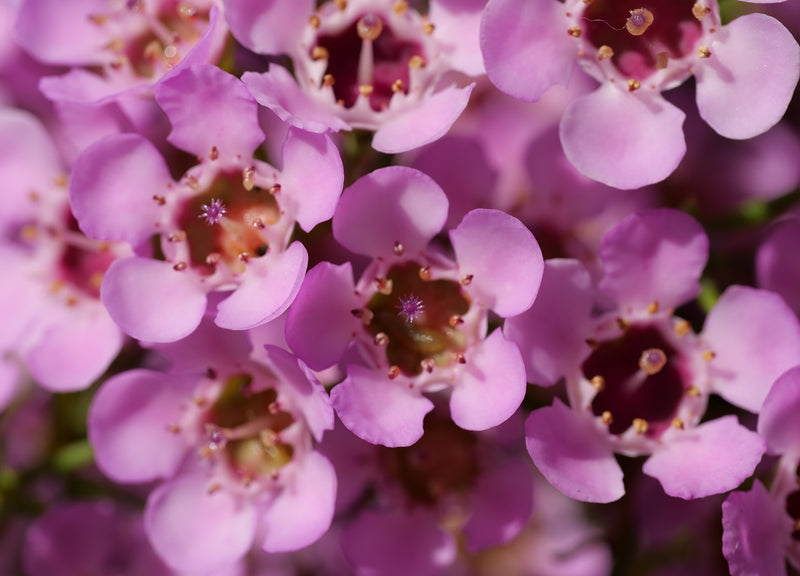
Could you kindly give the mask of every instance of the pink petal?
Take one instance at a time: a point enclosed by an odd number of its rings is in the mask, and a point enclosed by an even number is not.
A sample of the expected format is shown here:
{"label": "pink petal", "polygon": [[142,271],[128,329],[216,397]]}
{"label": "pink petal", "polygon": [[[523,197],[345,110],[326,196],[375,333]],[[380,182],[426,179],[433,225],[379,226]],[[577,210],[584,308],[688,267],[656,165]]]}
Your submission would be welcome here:
{"label": "pink petal", "polygon": [[272,111],[282,120],[293,126],[309,132],[320,133],[330,131],[349,131],[351,127],[347,123],[311,97],[308,93],[301,89],[292,75],[283,67],[276,64],[271,66],[266,73],[245,72],[242,76],[242,80],[258,103]]}
{"label": "pink petal", "polygon": [[479,36],[482,13],[487,0],[436,0],[431,2],[429,14],[431,22],[435,23],[436,37],[445,53],[450,67],[469,76],[478,76],[485,73],[479,42]]}
{"label": "pink petal", "polygon": [[161,208],[153,199],[153,195],[163,195],[172,181],[167,166],[157,149],[147,140],[137,134],[110,135],[90,146],[77,160],[72,171],[70,186],[70,200],[74,216],[78,221],[82,231],[92,238],[109,241],[124,241],[137,245],[149,239],[154,232],[154,224],[161,219]]}
{"label": "pink petal", "polygon": [[224,0],[223,4],[226,19],[235,38],[250,50],[260,54],[277,54],[296,51],[299,47],[299,37],[314,9],[314,0]]}
{"label": "pink petal", "polygon": [[680,432],[659,447],[643,465],[643,472],[657,479],[668,495],[687,499],[700,498],[734,489],[745,479],[753,473],[765,450],[764,440],[757,434],[740,425],[736,417],[730,415],[702,424],[696,428]]}
{"label": "pink petal", "polygon": [[626,88],[607,83],[593,92],[575,99],[566,110],[560,124],[560,137],[567,158],[585,176],[616,188],[632,189],[659,182],[671,174],[685,154],[686,146],[682,130],[685,114],[658,94],[637,92],[629,93]]}
{"label": "pink petal", "polygon": [[382,124],[373,137],[372,146],[375,150],[389,154],[403,152],[414,149],[434,141],[444,136],[466,107],[475,83],[463,88],[452,85],[423,99],[421,103],[397,115]]}
{"label": "pink petal", "polygon": [[538,291],[544,268],[542,253],[536,240],[526,226],[514,217],[499,210],[477,209],[468,213],[459,225],[450,234],[460,273],[473,276],[469,291],[479,297],[478,304],[491,309],[499,315],[506,317],[522,313],[530,307]]}
{"label": "pink petal", "polygon": [[501,330],[496,330],[467,354],[467,364],[458,371],[450,399],[450,408],[453,421],[462,428],[470,430],[484,430],[505,422],[517,409],[523,400],[527,386],[523,361],[516,345],[504,337]]}
{"label": "pink petal", "polygon": [[770,292],[742,286],[731,286],[724,292],[707,317],[702,336],[715,354],[710,367],[713,390],[731,403],[752,412],[758,412],[770,388],[779,375],[798,363],[800,356],[800,325],[797,318],[779,296]]}
{"label": "pink petal", "polygon": [[327,262],[322,262],[308,272],[302,286],[288,312],[286,323],[286,340],[293,352],[314,370],[323,370],[337,363],[345,352],[354,331],[363,329],[361,323],[349,311],[359,308],[359,302],[355,295],[351,264],[347,263],[337,266]]}
{"label": "pink petal", "polygon": [[518,345],[526,367],[527,380],[540,386],[551,386],[564,376],[568,370],[579,365],[582,359],[588,355],[589,350],[585,342],[594,296],[591,279],[588,272],[579,261],[565,259],[553,259],[545,261],[542,284],[536,299],[529,310],[506,320],[503,329],[507,337]]}
{"label": "pink petal", "polygon": [[574,41],[567,35],[563,22],[562,5],[554,3],[550,0],[490,0],[485,9],[480,30],[480,44],[488,77],[494,85],[507,94],[528,101],[536,101],[554,84],[566,85],[571,75],[576,59]]}
{"label": "pink petal", "polygon": [[800,244],[800,220],[792,217],[780,220],[773,224],[769,234],[759,248],[756,259],[756,270],[759,286],[766,289],[776,292],[781,295],[796,314],[800,314],[800,267],[787,265],[794,256],[797,248]]}
{"label": "pink petal", "polygon": [[605,503],[617,500],[624,495],[623,474],[615,459],[611,445],[606,434],[596,426],[591,415],[573,411],[556,398],[552,406],[533,410],[526,422],[526,444],[530,455],[539,470],[551,484],[567,496],[580,501]]}
{"label": "pink petal", "polygon": [[210,493],[208,482],[202,474],[180,476],[159,486],[148,499],[144,520],[148,538],[159,556],[175,570],[204,574],[225,568],[237,562],[250,548],[255,533],[257,516],[255,508],[251,503],[242,501],[224,489]]}
{"label": "pink petal", "polygon": [[328,459],[315,451],[311,451],[300,460],[292,471],[286,473],[291,475],[282,491],[269,506],[262,517],[261,522],[265,532],[262,547],[268,552],[280,552],[298,550],[316,541],[328,530],[334,514],[337,480],[334,468]]}
{"label": "pink petal", "polygon": [[82,303],[82,310],[75,310],[76,313],[65,315],[49,326],[36,343],[26,354],[26,363],[32,375],[42,387],[55,392],[64,392],[87,388],[93,381],[100,377],[117,355],[123,343],[122,333],[99,302],[94,301]]}
{"label": "pink petal", "polygon": [[374,371],[357,365],[349,365],[347,378],[331,390],[331,400],[335,410],[344,425],[357,436],[368,442],[393,447],[412,445],[423,435],[423,417],[433,409],[433,403],[416,390],[410,388],[402,379],[390,380]]}
{"label": "pink petal", "polygon": [[[222,158],[249,157],[264,139],[264,135],[258,123],[257,104],[247,89],[239,79],[210,64],[200,64],[186,69],[159,84],[155,91],[156,100],[167,115],[172,126],[168,141],[177,147],[201,157],[207,156],[215,146]],[[202,122],[196,121],[199,117],[203,118]]]}
{"label": "pink petal", "polygon": [[714,130],[725,137],[741,139],[753,137],[765,131],[780,120],[787,108],[800,76],[800,48],[790,32],[778,20],[763,14],[750,14],[742,16],[723,26],[710,46],[711,56],[696,66],[695,75],[697,79],[697,104],[700,115]]}
{"label": "pink petal", "polygon": [[788,454],[795,457],[800,455],[800,418],[796,417],[800,410],[800,366],[795,366],[784,373],[774,382],[764,402],[759,415],[758,426],[758,431],[766,440],[769,452],[773,454]]}
{"label": "pink petal", "polygon": [[147,370],[131,370],[110,378],[98,391],[93,401],[88,417],[88,435],[95,453],[97,465],[106,475],[118,482],[145,482],[172,476],[181,464],[187,449],[183,438],[169,430],[169,425],[178,423],[182,412],[182,406],[190,399],[191,383]]}
{"label": "pink petal", "polygon": [[708,258],[708,239],[703,229],[695,219],[683,212],[670,209],[658,209],[630,215],[604,237],[600,252],[603,268],[603,276],[598,287],[619,307],[644,308],[656,300],[661,308],[674,307],[684,303],[696,296],[700,289],[699,280]]}
{"label": "pink petal", "polygon": [[347,558],[363,576],[433,576],[439,574],[456,559],[456,543],[450,534],[438,526],[438,520],[428,508],[417,507],[408,510],[400,509],[381,513],[368,510],[362,512],[354,522],[348,526],[342,536],[342,547]]}
{"label": "pink petal", "polygon": [[280,178],[282,189],[286,191],[286,201],[295,203],[295,219],[305,231],[309,231],[318,224],[332,218],[342,191],[344,178],[343,165],[337,148],[327,135],[312,134],[292,127],[288,133],[282,149],[283,171]]}
{"label": "pink petal", "polygon": [[259,259],[250,261],[246,273],[241,276],[241,282],[231,295],[221,302],[217,307],[215,322],[220,327],[232,330],[246,330],[268,322],[280,316],[292,303],[300,288],[307,268],[308,256],[306,249],[301,243],[296,241],[289,246],[285,252],[277,254],[271,253]]}
{"label": "pink petal", "polygon": [[193,274],[189,270],[175,271],[171,263],[135,257],[114,261],[106,272],[101,288],[101,298],[110,315],[123,331],[137,339],[153,342],[170,342],[185,337],[196,329],[205,313],[206,295],[202,287]]}
{"label": "pink petal", "polygon": [[733,492],[722,505],[722,524],[723,528],[722,551],[728,563],[731,576],[749,576],[753,575],[774,576],[786,576],[785,551],[790,544],[788,536],[791,532],[791,520],[770,496],[760,481],[755,481],[750,492]]}
{"label": "pink petal", "polygon": [[447,197],[436,182],[422,172],[402,166],[392,166],[376,170],[362,177],[345,190],[333,218],[333,234],[337,241],[350,251],[374,257],[393,255],[395,242],[400,242],[406,254],[416,254],[424,250],[428,243],[442,228],[446,220],[448,207]]}

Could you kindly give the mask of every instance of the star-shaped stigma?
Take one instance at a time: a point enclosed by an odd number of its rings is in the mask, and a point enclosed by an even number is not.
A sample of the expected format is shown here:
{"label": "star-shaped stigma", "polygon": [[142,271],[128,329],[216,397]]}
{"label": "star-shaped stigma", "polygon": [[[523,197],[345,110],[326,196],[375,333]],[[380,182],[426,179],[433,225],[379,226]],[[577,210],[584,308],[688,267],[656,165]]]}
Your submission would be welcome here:
{"label": "star-shaped stigma", "polygon": [[408,323],[412,323],[424,313],[424,302],[414,294],[409,294],[406,296],[400,296],[399,304],[395,307],[399,310],[398,315],[404,318]]}
{"label": "star-shaped stigma", "polygon": [[224,215],[228,212],[222,201],[214,197],[209,204],[204,204],[201,206],[202,212],[199,216],[199,218],[204,219],[208,225],[213,225],[219,223]]}

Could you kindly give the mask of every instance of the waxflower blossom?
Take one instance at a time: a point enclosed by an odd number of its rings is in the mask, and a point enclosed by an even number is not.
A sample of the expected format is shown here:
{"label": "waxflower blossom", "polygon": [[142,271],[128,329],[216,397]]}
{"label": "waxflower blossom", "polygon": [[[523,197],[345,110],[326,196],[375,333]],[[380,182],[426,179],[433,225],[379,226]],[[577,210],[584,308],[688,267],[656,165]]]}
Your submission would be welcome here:
{"label": "waxflower blossom", "polygon": [[100,242],[89,239],[79,231],[68,206],[67,173],[50,135],[38,120],[26,112],[14,109],[0,109],[0,187],[4,191],[0,212],[0,261],[4,269],[0,279],[0,298],[3,320],[0,330],[0,407],[8,402],[27,372],[43,387],[52,391],[73,391],[86,388],[105,371],[122,347],[123,335],[107,313],[99,298],[99,287],[106,270],[116,258],[130,256],[130,250],[122,244]]}
{"label": "waxflower blossom", "polygon": [[673,310],[699,293],[698,280],[707,260],[708,241],[698,222],[682,212],[664,209],[632,214],[606,235],[600,254],[603,274],[595,288],[584,266],[573,260],[547,260],[541,293],[528,312],[507,320],[503,331],[520,346],[530,381],[546,387],[565,377],[569,408],[557,398],[551,406],[532,411],[526,425],[528,449],[539,470],[557,489],[578,500],[607,502],[623,496],[622,471],[613,454],[649,455],[642,472],[659,480],[666,493],[689,500],[733,489],[753,471],[765,449],[761,438],[738,423],[733,414],[702,423],[709,397],[713,392],[747,411],[758,412],[768,391],[769,381],[800,359],[800,325],[781,298],[772,293],[741,286],[727,288],[708,315],[699,335]]}
{"label": "waxflower blossom", "polygon": [[242,79],[260,103],[292,125],[315,132],[363,129],[375,131],[372,146],[379,151],[392,153],[409,150],[442,137],[466,106],[473,86],[460,87],[453,79],[454,71],[473,76],[484,73],[476,39],[481,2],[463,6],[448,0],[431,2],[431,17],[423,16],[407,2],[387,0],[329,0],[315,9],[313,0],[280,0],[267,4],[245,0],[224,0],[225,13],[233,35],[247,48],[261,54],[287,53],[293,63],[294,77],[283,67],[274,65],[265,73],[245,72]]}
{"label": "waxflower blossom", "polygon": [[567,84],[576,65],[601,84],[595,91],[576,100],[567,108],[560,124],[560,138],[568,159],[585,175],[618,188],[635,188],[662,180],[674,170],[686,151],[682,128],[685,113],[662,97],[661,92],[677,86],[694,74],[697,85],[697,104],[701,117],[716,131],[727,138],[746,139],[762,133],[778,121],[785,112],[800,75],[800,47],[790,33],[778,20],[763,14],[748,14],[722,25],[717,0],[656,0],[641,2],[522,0],[490,0],[484,13],[481,30],[481,46],[489,79],[502,91],[524,100],[535,101],[553,84]]}
{"label": "waxflower blossom", "polygon": [[[489,310],[507,318],[528,309],[538,290],[542,267],[542,254],[532,234],[516,219],[497,210],[473,210],[450,233],[453,257],[431,241],[446,221],[448,200],[437,184],[418,170],[397,166],[377,170],[359,179],[344,192],[333,218],[333,236],[348,250],[373,258],[355,284],[350,263],[335,265],[324,261],[309,272],[287,317],[286,336],[289,345],[312,369],[321,370],[344,361],[348,376],[331,391],[333,405],[345,426],[366,441],[399,447],[412,444],[422,436],[424,415],[434,407],[425,394],[449,391],[451,415],[455,423],[468,430],[481,430],[501,423],[517,409],[526,391],[524,372],[516,347],[497,330],[487,336]],[[397,313],[404,302],[413,309],[414,316]],[[344,358],[346,350],[354,346],[356,357]]]}
{"label": "waxflower blossom", "polygon": [[797,411],[800,407],[800,367],[794,366],[778,377],[765,400],[758,422],[758,432],[766,439],[768,453],[780,456],[769,490],[757,479],[748,492],[732,492],[723,505],[723,530],[722,549],[733,575],[758,574],[773,576],[785,576],[787,572],[786,561],[796,570],[800,569],[800,484],[797,473],[800,462],[800,431],[798,427]]}
{"label": "waxflower blossom", "polygon": [[331,463],[314,446],[333,425],[333,412],[328,394],[309,370],[291,354],[273,345],[253,350],[246,333],[221,330],[207,319],[190,337],[158,349],[171,365],[166,373],[139,368],[110,378],[96,395],[89,416],[89,434],[100,469],[117,482],[162,481],[149,496],[145,512],[145,531],[157,554],[174,569],[198,572],[220,570],[237,562],[249,551],[255,539],[268,553],[299,549],[315,541],[327,530],[333,515],[337,480]]}
{"label": "waxflower blossom", "polygon": [[[288,243],[296,222],[307,231],[331,216],[342,188],[343,172],[339,156],[329,137],[290,129],[284,140],[281,170],[253,157],[254,151],[265,137],[257,121],[257,105],[239,80],[208,64],[189,68],[161,83],[156,90],[156,99],[172,123],[170,143],[197,156],[199,162],[175,182],[171,177],[166,162],[151,142],[136,134],[111,135],[88,148],[76,163],[70,193],[77,221],[88,235],[101,240],[125,240],[138,249],[137,255],[111,265],[101,288],[101,296],[112,317],[126,333],[142,340],[157,342],[174,341],[187,335],[199,324],[205,312],[208,292],[222,292],[228,294],[217,306],[216,324],[229,329],[249,329],[277,317],[288,307],[302,281],[307,265],[307,253],[301,242]],[[196,122],[197,114],[206,118],[202,125]]]}

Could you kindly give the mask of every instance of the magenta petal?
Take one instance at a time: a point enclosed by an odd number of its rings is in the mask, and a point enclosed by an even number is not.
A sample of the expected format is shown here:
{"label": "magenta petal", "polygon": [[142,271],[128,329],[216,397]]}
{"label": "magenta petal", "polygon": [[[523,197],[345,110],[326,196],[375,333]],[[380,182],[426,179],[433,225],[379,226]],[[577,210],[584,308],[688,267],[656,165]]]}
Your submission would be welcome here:
{"label": "magenta petal", "polygon": [[168,430],[170,424],[177,424],[182,414],[182,406],[189,400],[191,389],[190,381],[183,382],[173,377],[146,370],[133,370],[111,377],[98,391],[93,401],[88,418],[88,435],[94,450],[98,467],[108,476],[118,482],[145,482],[173,475],[184,458],[186,448],[183,437]]}
{"label": "magenta petal", "polygon": [[333,218],[333,233],[337,241],[354,253],[376,257],[393,255],[395,242],[401,242],[406,254],[416,254],[424,250],[430,240],[442,229],[447,217],[448,204],[447,197],[437,183],[424,173],[402,166],[393,166],[376,170],[362,177],[344,191]]}
{"label": "magenta petal", "polygon": [[283,67],[276,64],[271,66],[266,73],[245,72],[242,76],[242,80],[258,103],[272,111],[282,120],[293,126],[309,132],[320,133],[330,131],[347,131],[351,128],[346,122],[311,98],[308,93],[302,90],[292,75]]}
{"label": "magenta petal", "polygon": [[668,495],[685,499],[699,498],[724,492],[735,488],[754,471],[765,450],[764,440],[757,434],[740,425],[736,417],[729,415],[681,432],[660,446],[643,465],[643,472],[657,479]]}
{"label": "magenta petal", "polygon": [[608,82],[593,92],[575,99],[566,110],[560,124],[560,137],[567,159],[585,176],[619,189],[632,189],[659,182],[672,173],[685,154],[686,146],[682,130],[685,114],[658,94],[631,93]]}
{"label": "magenta petal", "polygon": [[157,487],[148,499],[144,520],[146,533],[155,550],[164,561],[176,570],[204,574],[227,567],[239,560],[250,549],[256,529],[256,509],[251,503],[242,501],[224,489],[209,493],[209,481],[201,474],[180,476]]}
{"label": "magenta petal", "polygon": [[505,317],[522,313],[530,307],[538,291],[544,269],[542,253],[536,240],[525,225],[505,212],[489,209],[477,209],[468,213],[457,227],[450,234],[460,273],[473,276],[469,291],[478,296],[478,303]]}
{"label": "magenta petal", "polygon": [[342,547],[347,558],[357,569],[357,573],[366,576],[433,576],[439,574],[456,559],[456,544],[452,536],[438,525],[438,520],[428,508],[418,507],[409,509],[399,509],[382,513],[365,510],[342,534]]}
{"label": "magenta petal", "polygon": [[796,455],[800,454],[800,420],[797,416],[800,411],[800,366],[795,366],[784,373],[774,382],[764,402],[759,415],[758,426],[758,431],[766,440],[769,452],[775,454],[790,453]]}
{"label": "magenta petal", "polygon": [[223,3],[226,19],[235,38],[250,50],[260,54],[277,54],[291,52],[299,48],[299,37],[314,9],[314,0],[224,0]]}
{"label": "magenta petal", "polygon": [[773,224],[769,235],[763,242],[758,251],[756,261],[756,270],[759,287],[774,291],[781,295],[796,314],[800,315],[800,267],[787,265],[794,256],[797,248],[800,244],[800,221],[796,218],[786,218]]}
{"label": "magenta petal", "polygon": [[723,26],[710,46],[711,56],[697,66],[697,103],[700,116],[716,131],[725,137],[743,139],[758,135],[777,123],[786,111],[800,76],[800,47],[787,28],[776,19],[763,14],[751,14],[742,16]]}
{"label": "magenta petal", "polygon": [[220,327],[233,330],[243,330],[253,328],[274,319],[284,312],[293,301],[299,290],[307,269],[308,255],[304,246],[296,240],[281,254],[269,254],[257,260],[250,260],[246,274],[241,275],[241,283],[234,292],[218,305],[215,323]]}
{"label": "magenta petal", "polygon": [[352,432],[364,440],[373,444],[381,444],[389,447],[410,446],[423,435],[423,417],[433,409],[433,403],[416,390],[410,389],[406,383],[400,380],[390,380],[374,371],[357,365],[349,365],[347,378],[331,390],[332,404],[343,424]]}
{"label": "magenta petal", "polygon": [[265,533],[262,545],[267,552],[282,552],[300,549],[314,542],[326,532],[333,518],[336,496],[337,479],[333,465],[326,457],[312,450],[302,458],[294,469],[286,474],[291,475],[282,491],[268,507],[261,520]]}
{"label": "magenta petal", "polygon": [[708,258],[708,239],[703,229],[695,219],[681,211],[666,209],[660,209],[633,214],[629,216],[604,236],[600,252],[603,268],[603,276],[598,286],[618,307],[644,308],[655,300],[662,308],[674,307],[684,303],[696,296],[700,289],[699,280]]}
{"label": "magenta petal", "polygon": [[[172,126],[168,141],[177,147],[201,157],[206,156],[215,146],[220,156],[227,159],[240,155],[244,157],[250,156],[264,138],[257,116],[257,103],[239,79],[210,64],[202,64],[188,68],[164,81],[156,87],[155,96],[159,105],[167,115]],[[198,123],[197,118],[204,118]]]}
{"label": "magenta petal", "polygon": [[392,154],[414,149],[434,141],[444,136],[466,107],[475,83],[463,88],[453,85],[425,98],[420,104],[384,122],[374,135],[372,142],[373,148],[381,152]]}
{"label": "magenta petal", "polygon": [[722,505],[722,524],[723,528],[722,551],[728,563],[732,576],[749,576],[753,575],[774,576],[786,576],[785,550],[790,544],[788,536],[792,531],[791,520],[770,496],[760,481],[755,481],[750,492],[733,492]]}
{"label": "magenta petal", "polygon": [[516,344],[504,338],[501,330],[496,330],[468,354],[466,365],[458,371],[457,379],[453,386],[450,402],[451,415],[454,422],[462,428],[470,430],[484,430],[506,421],[517,409],[523,400],[527,386],[523,361]]}
{"label": "magenta petal", "polygon": [[575,412],[556,399],[552,406],[534,410],[527,419],[525,429],[528,452],[539,470],[551,484],[567,496],[580,501],[605,503],[617,500],[624,495],[623,474],[614,457],[612,446],[606,434],[596,426],[590,414]]}
{"label": "magenta petal", "polygon": [[359,308],[359,302],[355,295],[351,266],[349,262],[338,266],[323,261],[308,272],[302,286],[288,312],[285,333],[287,342],[292,351],[314,370],[323,370],[337,363],[345,352],[354,331],[362,329],[361,323],[351,314],[351,310]]}
{"label": "magenta petal", "polygon": [[318,224],[332,218],[342,191],[344,178],[343,165],[337,148],[327,135],[312,134],[292,127],[288,133],[282,149],[283,171],[280,178],[282,190],[286,192],[285,201],[295,203],[295,218],[304,230],[309,231]]}
{"label": "magenta petal", "polygon": [[114,261],[106,272],[101,288],[101,298],[110,315],[123,331],[137,339],[153,342],[171,342],[187,336],[200,324],[206,308],[206,295],[202,287],[193,274],[187,270],[176,271],[170,263],[142,258],[134,257]]}
{"label": "magenta petal", "polygon": [[474,553],[489,547],[505,544],[517,535],[528,522],[533,511],[533,478],[529,463],[519,458],[514,458],[508,461],[491,466],[479,478],[477,484],[472,491],[468,508],[471,514],[463,529],[467,542],[467,550]]}
{"label": "magenta petal", "polygon": [[149,239],[154,232],[154,224],[161,219],[161,208],[152,196],[164,194],[172,180],[165,162],[156,148],[147,140],[137,134],[121,134],[107,137],[90,146],[77,160],[73,169],[70,184],[70,201],[74,215],[83,231],[92,238],[110,241],[127,241],[135,246]]}
{"label": "magenta petal", "polygon": [[518,345],[526,367],[527,380],[540,386],[551,386],[564,376],[569,369],[580,364],[582,359],[589,353],[585,342],[594,296],[591,278],[584,266],[576,260],[562,259],[546,260],[541,287],[534,303],[526,312],[506,320],[503,330],[507,337]]}
{"label": "magenta petal", "polygon": [[571,75],[576,59],[574,41],[566,34],[562,5],[548,0],[490,0],[485,9],[480,30],[480,44],[488,77],[500,90],[512,96],[528,101],[538,100],[548,88],[555,84],[566,85]]}
{"label": "magenta petal", "polygon": [[26,353],[26,363],[32,375],[42,387],[55,392],[63,392],[87,388],[94,380],[100,377],[118,353],[123,343],[122,333],[98,301],[84,303],[85,309],[76,314],[65,315],[46,329],[34,347]]}
{"label": "magenta petal", "polygon": [[708,315],[701,335],[715,354],[710,367],[713,390],[731,403],[752,412],[758,412],[770,388],[779,375],[800,362],[800,325],[797,318],[781,298],[772,292],[741,286],[731,286],[722,295]]}

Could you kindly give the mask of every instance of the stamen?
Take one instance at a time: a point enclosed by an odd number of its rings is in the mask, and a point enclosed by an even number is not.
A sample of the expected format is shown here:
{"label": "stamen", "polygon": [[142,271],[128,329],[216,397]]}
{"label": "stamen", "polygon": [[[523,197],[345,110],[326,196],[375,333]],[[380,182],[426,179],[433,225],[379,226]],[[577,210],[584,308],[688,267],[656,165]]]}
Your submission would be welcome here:
{"label": "stamen", "polygon": [[424,358],[420,363],[423,370],[428,373],[432,373],[435,367],[435,361],[429,358]]}
{"label": "stamen", "polygon": [[605,385],[605,379],[600,375],[596,375],[589,381],[591,385],[599,391],[604,389]]}
{"label": "stamen", "polygon": [[639,368],[648,375],[654,375],[661,371],[667,362],[666,354],[660,349],[656,348],[652,348],[642,352],[639,361]]}
{"label": "stamen", "polygon": [[648,429],[649,425],[647,421],[643,419],[639,418],[634,418],[632,423],[633,427],[637,434],[641,435],[646,433]]}
{"label": "stamen", "polygon": [[613,421],[613,416],[611,412],[607,410],[602,413],[601,418],[602,422],[606,425],[610,425]]}
{"label": "stamen", "polygon": [[213,225],[219,223],[223,217],[227,212],[227,210],[220,199],[215,198],[208,204],[201,205],[202,213],[199,217],[205,220],[208,225]]}

